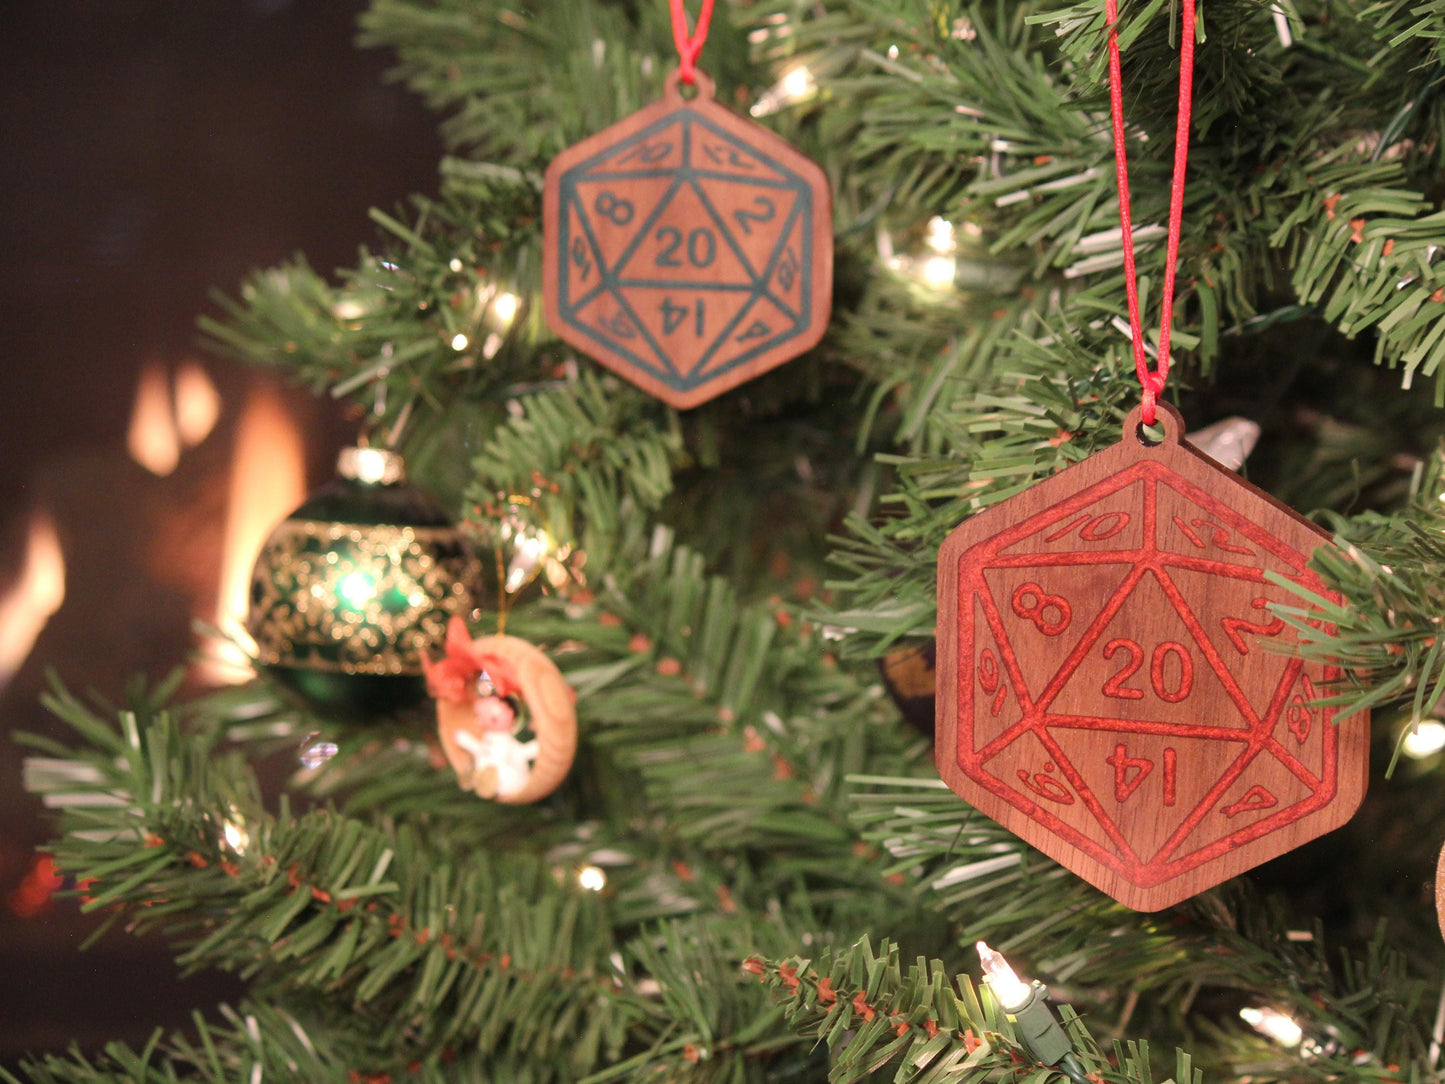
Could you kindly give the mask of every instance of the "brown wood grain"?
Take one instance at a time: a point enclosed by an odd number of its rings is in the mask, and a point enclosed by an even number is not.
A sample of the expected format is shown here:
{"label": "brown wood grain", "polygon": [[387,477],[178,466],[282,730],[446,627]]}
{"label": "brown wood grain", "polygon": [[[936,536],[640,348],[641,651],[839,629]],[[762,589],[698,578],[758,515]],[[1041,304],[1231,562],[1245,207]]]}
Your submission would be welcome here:
{"label": "brown wood grain", "polygon": [[1443,936],[1445,936],[1445,848],[1442,848],[1437,868],[1435,887],[1435,897],[1437,912],[1437,919]]}
{"label": "brown wood grain", "polygon": [[674,72],[662,99],[564,152],[548,168],[544,191],[544,305],[552,331],[576,348],[676,408],[692,408],[812,348],[827,328],[832,296],[831,199],[825,174],[777,135],[715,103],[712,82],[699,71],[696,96],[684,98]]}
{"label": "brown wood grain", "polygon": [[946,539],[939,556],[937,763],[944,780],[968,802],[1121,903],[1146,912],[1172,905],[1344,824],[1360,804],[1368,775],[1368,711],[1343,719],[1312,704],[1339,672],[1285,652],[1297,636],[1268,607],[1303,605],[1297,596],[1265,578],[1270,571],[1326,596],[1307,559],[1328,536],[1296,513],[1182,442],[1183,418],[1162,404],[1163,441],[1151,447],[1140,438],[1138,409],[1127,418],[1120,443],[967,520]]}

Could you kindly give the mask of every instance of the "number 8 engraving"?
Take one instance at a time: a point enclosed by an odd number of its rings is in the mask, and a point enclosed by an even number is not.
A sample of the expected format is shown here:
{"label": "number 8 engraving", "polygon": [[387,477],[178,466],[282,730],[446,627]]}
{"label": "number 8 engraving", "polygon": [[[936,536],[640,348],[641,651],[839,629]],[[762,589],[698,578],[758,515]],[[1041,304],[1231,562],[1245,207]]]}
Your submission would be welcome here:
{"label": "number 8 engraving", "polygon": [[610,190],[599,193],[594,202],[594,210],[619,226],[624,226],[630,223],[634,217],[635,211],[632,202],[626,199],[619,199]]}
{"label": "number 8 engraving", "polygon": [[[1020,586],[1014,593],[1012,599],[1012,609],[1019,617],[1031,620],[1038,630],[1048,636],[1057,636],[1064,632],[1070,624],[1072,615],[1069,603],[1065,598],[1048,594],[1036,582],[1029,582]],[[1051,619],[1047,614],[1051,609],[1057,616]]]}

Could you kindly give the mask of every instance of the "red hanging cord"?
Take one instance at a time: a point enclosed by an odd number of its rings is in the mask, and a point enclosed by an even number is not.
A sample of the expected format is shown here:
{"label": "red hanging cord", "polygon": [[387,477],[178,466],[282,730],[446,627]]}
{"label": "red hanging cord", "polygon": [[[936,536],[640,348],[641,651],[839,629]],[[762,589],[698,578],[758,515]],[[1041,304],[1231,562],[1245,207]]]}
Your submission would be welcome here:
{"label": "red hanging cord", "polygon": [[703,0],[694,33],[689,33],[684,0],[670,0],[671,19],[674,39],[680,58],[679,78],[682,82],[690,84],[695,82],[696,62],[706,40],[715,0]]}
{"label": "red hanging cord", "polygon": [[[1155,422],[1155,404],[1166,383],[1170,364],[1170,339],[1178,249],[1181,232],[1192,101],[1195,13],[1194,0],[1182,0],[1180,66],[1175,148],[1168,227],[1157,369],[1151,371],[1145,351],[1139,304],[1131,222],[1119,47],[1116,28],[1110,30],[1108,41],[1110,96],[1127,298],[1136,372],[1143,390],[1141,420],[1148,426]],[[1105,0],[1106,19],[1112,28],[1117,22],[1117,0]]]}

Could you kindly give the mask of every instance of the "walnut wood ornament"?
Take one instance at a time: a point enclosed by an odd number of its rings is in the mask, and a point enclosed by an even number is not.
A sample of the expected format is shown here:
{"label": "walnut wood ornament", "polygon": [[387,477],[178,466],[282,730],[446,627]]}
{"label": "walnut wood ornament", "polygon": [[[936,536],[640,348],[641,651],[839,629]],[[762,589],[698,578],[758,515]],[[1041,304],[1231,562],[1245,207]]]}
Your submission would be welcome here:
{"label": "walnut wood ornament", "polygon": [[1342,719],[1312,703],[1340,671],[1285,653],[1297,634],[1267,608],[1273,603],[1299,606],[1299,598],[1266,578],[1271,572],[1332,599],[1306,562],[1326,536],[1303,518],[1184,443],[1181,415],[1160,403],[1161,442],[1145,443],[1138,408],[1127,418],[1120,443],[967,520],[944,541],[939,561],[937,765],[948,785],[977,808],[1126,906],[1146,912],[1172,905],[1344,824],[1358,807],[1367,783],[1368,711]]}
{"label": "walnut wood ornament", "polygon": [[1435,886],[1435,897],[1437,912],[1437,919],[1443,936],[1445,936],[1445,849],[1443,847],[1437,865],[1437,872]]}
{"label": "walnut wood ornament", "polygon": [[[438,702],[439,737],[445,754],[463,788],[505,804],[531,803],[551,793],[565,778],[573,762],[577,740],[575,693],[543,651],[519,638],[501,635],[471,639],[463,619],[454,618],[448,628],[445,659],[427,665],[427,685]],[[504,700],[517,696],[528,711],[535,740],[521,743],[513,733],[511,709]]]}
{"label": "walnut wood ornament", "polygon": [[663,99],[562,153],[547,170],[544,194],[544,300],[549,325],[562,339],[678,410],[694,407],[810,349],[821,337],[828,322],[832,289],[831,198],[824,173],[777,135],[715,103],[713,81],[696,71],[696,96],[684,98],[677,70],[668,78]]}

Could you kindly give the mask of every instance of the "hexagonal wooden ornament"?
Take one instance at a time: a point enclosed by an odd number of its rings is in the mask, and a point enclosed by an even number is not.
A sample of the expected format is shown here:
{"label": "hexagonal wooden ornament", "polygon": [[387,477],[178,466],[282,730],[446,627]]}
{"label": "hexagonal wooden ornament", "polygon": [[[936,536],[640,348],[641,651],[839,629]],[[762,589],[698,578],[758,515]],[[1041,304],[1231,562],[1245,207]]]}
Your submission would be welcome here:
{"label": "hexagonal wooden ornament", "polygon": [[548,168],[544,192],[544,303],[550,327],[566,342],[676,408],[692,408],[808,350],[821,338],[829,319],[832,289],[831,198],[823,172],[774,133],[716,104],[710,79],[698,72],[696,97],[683,98],[676,72],[669,78],[663,99],[562,153]]}
{"label": "hexagonal wooden ornament", "polygon": [[1161,404],[1162,442],[1146,443],[1134,410],[1120,443],[967,520],[943,543],[939,558],[937,765],[945,781],[971,804],[1121,903],[1144,912],[1170,906],[1344,824],[1357,809],[1367,783],[1369,713],[1342,718],[1314,703],[1340,671],[1287,653],[1297,633],[1269,609],[1272,603],[1300,607],[1301,599],[1266,576],[1271,573],[1337,602],[1306,563],[1327,536],[1305,519],[1183,442],[1183,418]]}

